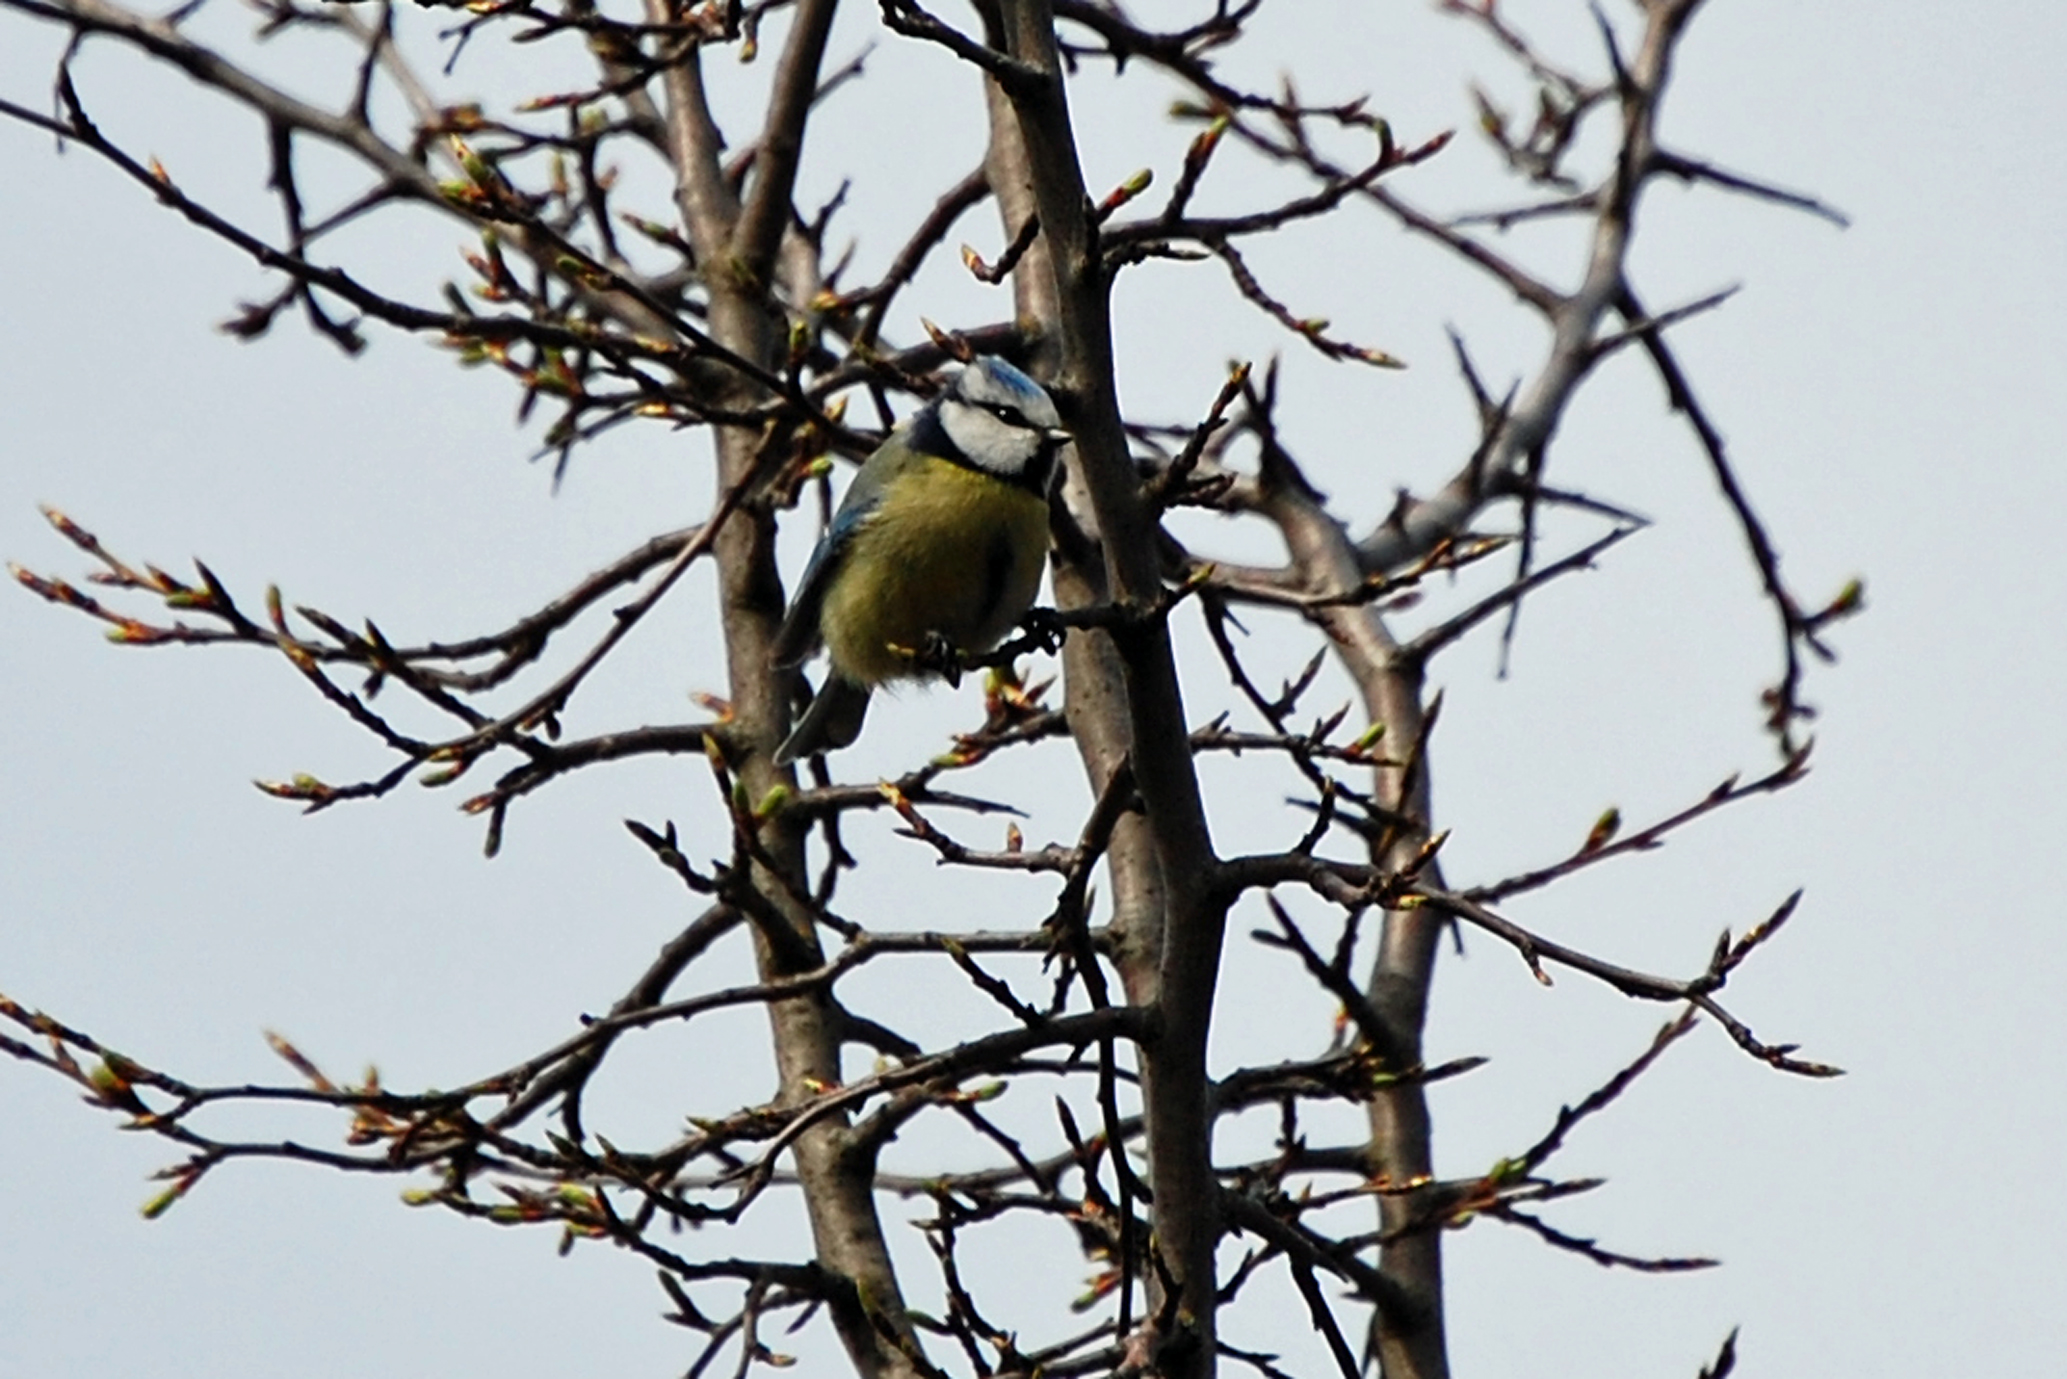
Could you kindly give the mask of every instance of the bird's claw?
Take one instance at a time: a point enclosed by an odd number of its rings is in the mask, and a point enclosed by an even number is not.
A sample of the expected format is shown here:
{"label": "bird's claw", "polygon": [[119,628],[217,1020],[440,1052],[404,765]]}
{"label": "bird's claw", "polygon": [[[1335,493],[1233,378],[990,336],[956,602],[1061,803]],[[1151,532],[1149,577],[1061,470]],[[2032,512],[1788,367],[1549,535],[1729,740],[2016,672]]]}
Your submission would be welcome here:
{"label": "bird's claw", "polygon": [[958,688],[965,668],[963,652],[952,640],[936,630],[929,630],[914,658],[914,664],[919,669],[936,673],[952,687]]}
{"label": "bird's claw", "polygon": [[1059,652],[1065,641],[1067,629],[1056,609],[1045,607],[1033,607],[1023,616],[1020,623],[1030,637],[1035,639],[1046,653],[1051,655]]}

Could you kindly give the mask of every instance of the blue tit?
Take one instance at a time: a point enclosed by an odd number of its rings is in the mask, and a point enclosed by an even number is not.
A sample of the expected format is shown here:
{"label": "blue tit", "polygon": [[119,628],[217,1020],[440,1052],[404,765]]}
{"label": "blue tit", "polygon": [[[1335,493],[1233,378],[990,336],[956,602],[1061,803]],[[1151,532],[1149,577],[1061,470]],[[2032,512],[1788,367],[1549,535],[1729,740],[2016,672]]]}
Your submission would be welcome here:
{"label": "blue tit", "polygon": [[823,644],[831,661],[824,685],[774,758],[778,764],[851,744],[858,735],[874,685],[940,673],[955,653],[980,653],[992,648],[1024,617],[1037,592],[1049,540],[1047,495],[1059,446],[1069,439],[1052,400],[1039,384],[1002,359],[982,355],[960,371],[945,390],[896,430],[864,461],[812,557],[777,636],[772,655],[778,666],[797,665]]}

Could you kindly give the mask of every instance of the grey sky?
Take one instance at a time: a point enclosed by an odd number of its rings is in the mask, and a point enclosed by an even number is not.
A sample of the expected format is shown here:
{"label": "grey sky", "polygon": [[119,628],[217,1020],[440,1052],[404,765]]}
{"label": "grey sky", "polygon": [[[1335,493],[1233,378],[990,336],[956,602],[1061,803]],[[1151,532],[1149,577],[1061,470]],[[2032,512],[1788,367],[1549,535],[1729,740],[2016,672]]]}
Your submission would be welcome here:
{"label": "grey sky", "polygon": [[[2067,1209],[2051,1182],[2067,1071],[2056,1015],[2063,967],[2063,596],[2057,376],[2067,357],[2066,10],[2055,1],[1837,6],[1713,0],[1694,25],[1664,128],[1671,143],[1842,207],[1852,229],[1711,193],[1661,187],[1645,207],[1638,272],[1655,306],[1742,282],[1742,294],[1676,340],[1806,598],[1865,574],[1871,611],[1833,634],[1844,662],[1814,674],[1818,745],[1811,781],[1515,908],[1521,920],[1600,954],[1680,973],[1804,885],[1794,925],[1730,987],[1757,1032],[1852,1070],[1820,1085],[1770,1073],[1704,1029],[1560,1161],[1610,1186],[1547,1214],[1562,1228],[1635,1253],[1720,1255],[1726,1268],[1686,1278],[1608,1274],[1485,1222],[1449,1242],[1453,1354],[1460,1375],[1690,1376],[1739,1323],[1745,1374],[2053,1375],[2067,1339],[2057,1260]],[[303,770],[342,780],[386,764],[280,662],[257,652],[111,648],[87,622],[8,588],[0,607],[0,990],[187,1076],[224,1081],[283,1077],[259,1031],[282,1031],[338,1076],[377,1062],[388,1085],[450,1085],[541,1046],[608,1001],[684,918],[681,893],[622,832],[621,818],[711,820],[702,767],[653,762],[571,778],[514,811],[505,855],[488,863],[455,795],[416,790],[308,819],[246,784]],[[288,320],[257,346],[212,331],[262,279],[85,154],[0,124],[0,265],[10,329],[0,334],[0,555],[53,575],[83,571],[34,510],[57,503],[121,553],[178,571],[197,554],[254,603],[263,586],[402,637],[455,634],[503,620],[708,502],[703,444],[650,427],[580,457],[555,495],[503,382],[386,331],[353,363]],[[264,1163],[225,1168],[157,1223],[136,1216],[167,1146],[117,1131],[55,1079],[7,1062],[0,1087],[0,1376],[453,1373],[672,1375],[693,1354],[641,1264],[399,1206],[396,1185]],[[1776,641],[1701,460],[1633,358],[1590,391],[1559,437],[1559,479],[1654,516],[1659,524],[1532,605],[1505,681],[1485,637],[1448,660],[1435,781],[1452,877],[1475,880],[1563,854],[1608,803],[1639,821],[1772,760],[1756,720]],[[1199,302],[1198,276],[1151,267],[1120,290],[1123,398],[1141,416],[1194,415],[1229,358],[1284,354],[1293,446],[1360,527],[1468,450],[1471,419],[1441,332],[1455,323],[1497,382],[1532,366],[1542,342],[1511,305],[1368,215],[1252,256],[1279,294],[1415,366],[1399,376],[1326,363],[1251,313]],[[1667,1017],[1570,975],[1543,990],[1507,952],[1479,939],[1438,974],[1430,1057],[1490,1054],[1491,1066],[1435,1093],[1440,1164],[1462,1175],[1526,1145]],[[1408,190],[1451,209],[1489,200],[1464,81],[1519,91],[1491,45],[1419,4],[1301,3],[1297,38],[1246,74],[1294,63],[1309,97],[1368,93],[1408,139],[1460,126],[1457,154]],[[982,132],[896,112],[944,63],[885,40],[846,120],[806,162],[807,200],[861,167],[850,229],[879,263],[922,198],[973,162]],[[259,133],[170,78],[88,53],[81,84],[110,129],[269,231]],[[720,680],[694,580],[597,685],[582,724],[682,720]],[[736,1063],[701,1046],[689,1095],[680,1044],[636,1053],[649,1082],[609,1092],[621,1121],[659,1135],[685,1110],[757,1099],[758,1019],[738,1021]],[[1152,78],[1139,93],[1079,90],[1094,184],[1181,150]],[[1219,1046],[1312,1054],[1328,1036],[1272,1004],[1290,974],[1244,943],[1233,947]],[[865,780],[979,713],[967,688],[883,704],[841,773]],[[1009,889],[953,881],[878,821],[849,908],[896,904],[915,875],[960,906],[1016,905]],[[428,220],[363,252],[411,288],[460,271],[457,228]],[[57,48],[50,33],[0,16],[0,97],[41,106]],[[1004,298],[943,273],[893,325],[993,320]],[[1583,6],[1540,0],[1505,8],[1574,64],[1597,65]],[[1068,828],[1082,791],[1057,757],[1028,841]],[[1285,816],[1219,797],[1216,828],[1282,836]],[[1325,1372],[1303,1317],[1265,1320],[1302,1372]],[[1224,693],[1191,628],[1182,641],[1202,720]],[[1186,528],[1200,549],[1244,553],[1240,535],[1204,520]],[[1303,660],[1303,635],[1261,617],[1256,641]],[[1082,1272],[1066,1255],[1042,1293],[1067,1298]],[[313,1115],[291,1132],[330,1144],[340,1123]],[[1535,253],[1567,279],[1576,260],[1547,238]],[[997,230],[977,215],[958,232],[991,253]]]}

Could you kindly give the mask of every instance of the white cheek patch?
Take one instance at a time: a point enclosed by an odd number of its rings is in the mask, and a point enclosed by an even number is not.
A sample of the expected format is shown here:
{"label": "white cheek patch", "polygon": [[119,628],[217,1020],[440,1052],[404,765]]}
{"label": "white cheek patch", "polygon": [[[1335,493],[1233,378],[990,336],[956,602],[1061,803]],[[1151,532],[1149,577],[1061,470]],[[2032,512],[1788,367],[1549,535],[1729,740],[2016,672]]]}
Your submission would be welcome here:
{"label": "white cheek patch", "polygon": [[980,467],[1007,476],[1018,473],[1033,459],[1040,446],[1040,436],[1025,428],[1011,425],[982,409],[949,398],[940,409],[940,421],[948,436],[966,457]]}

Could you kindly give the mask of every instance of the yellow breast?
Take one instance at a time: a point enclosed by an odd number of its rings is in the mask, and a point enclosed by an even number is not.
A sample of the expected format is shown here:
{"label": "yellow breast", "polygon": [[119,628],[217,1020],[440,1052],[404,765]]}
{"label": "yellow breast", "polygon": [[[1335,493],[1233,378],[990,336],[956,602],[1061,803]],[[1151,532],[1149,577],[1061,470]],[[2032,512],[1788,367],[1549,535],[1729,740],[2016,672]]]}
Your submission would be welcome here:
{"label": "yellow breast", "polygon": [[824,641],[837,669],[866,685],[915,675],[909,655],[937,633],[967,653],[987,651],[1007,634],[1031,605],[1038,588],[1047,545],[1046,502],[1025,489],[936,457],[923,456],[887,485],[878,506],[853,537],[841,571],[826,594],[820,618]]}

